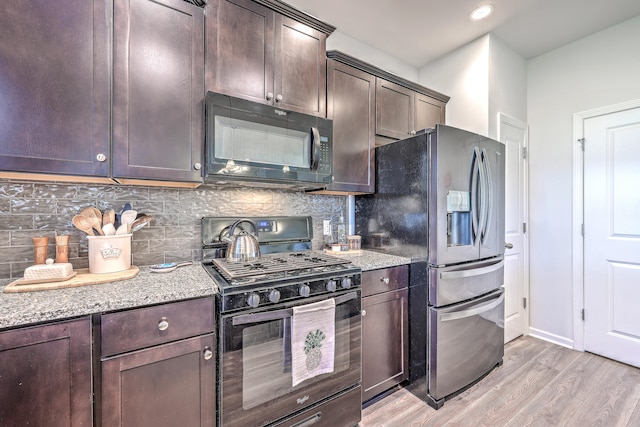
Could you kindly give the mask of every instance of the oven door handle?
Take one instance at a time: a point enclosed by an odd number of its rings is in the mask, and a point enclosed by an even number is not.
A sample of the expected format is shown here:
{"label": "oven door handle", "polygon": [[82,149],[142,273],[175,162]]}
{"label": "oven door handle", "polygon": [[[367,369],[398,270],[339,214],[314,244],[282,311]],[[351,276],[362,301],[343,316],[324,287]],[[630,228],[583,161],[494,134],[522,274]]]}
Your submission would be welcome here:
{"label": "oven door handle", "polygon": [[[232,321],[233,326],[245,325],[246,324],[266,322],[276,320],[292,317],[293,313],[293,309],[284,309],[280,310],[233,316]],[[357,292],[350,292],[348,293],[334,298],[336,306],[351,300],[357,298],[358,294]]]}

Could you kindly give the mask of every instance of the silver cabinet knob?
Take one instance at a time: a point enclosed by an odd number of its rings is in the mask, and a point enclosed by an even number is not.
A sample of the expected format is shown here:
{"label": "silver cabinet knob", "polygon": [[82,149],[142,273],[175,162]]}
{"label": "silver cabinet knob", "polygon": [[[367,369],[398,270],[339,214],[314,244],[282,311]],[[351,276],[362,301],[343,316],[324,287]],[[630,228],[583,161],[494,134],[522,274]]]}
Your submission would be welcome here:
{"label": "silver cabinet knob", "polygon": [[366,316],[366,310],[362,309],[361,312],[361,314],[363,317]]}
{"label": "silver cabinet knob", "polygon": [[203,354],[203,356],[205,360],[209,360],[213,357],[213,353],[211,349],[209,347],[205,347]]}
{"label": "silver cabinet knob", "polygon": [[276,102],[281,102],[283,100],[283,96],[280,94],[279,93],[276,97]]}
{"label": "silver cabinet knob", "polygon": [[271,100],[273,99],[273,93],[269,92],[268,92],[266,96],[266,100],[270,101]]}
{"label": "silver cabinet knob", "polygon": [[194,167],[195,170],[200,170],[201,168],[201,163],[197,162],[196,162],[193,167]]}
{"label": "silver cabinet knob", "polygon": [[390,280],[388,277],[382,277],[381,276],[380,281],[386,284],[389,284]]}
{"label": "silver cabinet knob", "polygon": [[505,242],[505,248],[510,249],[512,249],[513,248],[513,244],[511,243]]}
{"label": "silver cabinet knob", "polygon": [[100,154],[97,154],[96,159],[98,162],[105,162],[107,159],[106,155],[102,153],[98,153]]}
{"label": "silver cabinet knob", "polygon": [[168,329],[169,325],[168,319],[163,317],[159,323],[158,324],[158,328],[160,331],[164,331]]}
{"label": "silver cabinet knob", "polygon": [[417,132],[414,130],[412,130],[408,133],[411,135],[416,135]]}

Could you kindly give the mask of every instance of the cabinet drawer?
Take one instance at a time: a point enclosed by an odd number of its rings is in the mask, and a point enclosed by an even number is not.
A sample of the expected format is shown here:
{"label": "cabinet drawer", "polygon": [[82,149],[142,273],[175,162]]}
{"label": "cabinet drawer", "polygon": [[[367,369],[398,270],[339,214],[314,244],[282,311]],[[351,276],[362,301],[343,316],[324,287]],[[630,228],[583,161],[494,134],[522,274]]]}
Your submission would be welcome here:
{"label": "cabinet drawer", "polygon": [[200,299],[167,304],[158,306],[130,310],[116,313],[104,314],[101,318],[101,328],[102,356],[104,357],[198,335],[212,332],[214,328],[214,305],[213,298]]}
{"label": "cabinet drawer", "polygon": [[388,291],[404,288],[408,286],[408,266],[406,265],[399,266],[381,269],[366,271],[362,273],[362,296],[364,297]]}

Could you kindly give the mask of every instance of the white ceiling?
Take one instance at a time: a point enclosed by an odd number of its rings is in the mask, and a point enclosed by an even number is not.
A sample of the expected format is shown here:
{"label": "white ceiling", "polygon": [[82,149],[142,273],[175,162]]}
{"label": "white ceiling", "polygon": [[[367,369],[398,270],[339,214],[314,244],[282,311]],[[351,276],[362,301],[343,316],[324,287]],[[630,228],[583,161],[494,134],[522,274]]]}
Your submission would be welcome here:
{"label": "white ceiling", "polygon": [[[283,0],[288,4],[336,27],[339,32],[388,54],[418,69],[433,60],[489,32],[508,45],[527,60],[626,20],[640,15],[640,0],[405,0]],[[485,22],[471,22],[468,17],[473,8],[486,3],[494,5],[495,11]]]}

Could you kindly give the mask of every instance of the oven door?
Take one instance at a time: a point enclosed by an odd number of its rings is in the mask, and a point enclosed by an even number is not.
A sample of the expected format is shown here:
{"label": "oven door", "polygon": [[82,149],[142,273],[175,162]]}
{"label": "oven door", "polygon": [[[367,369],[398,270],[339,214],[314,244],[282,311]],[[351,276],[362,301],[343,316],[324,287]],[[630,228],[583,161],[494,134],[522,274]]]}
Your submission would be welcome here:
{"label": "oven door", "polygon": [[[361,378],[361,298],[359,290],[333,294],[335,301],[335,351],[333,372],[319,375],[292,386],[292,367],[291,338],[292,308],[296,303],[289,303],[250,313],[236,313],[222,316],[220,327],[220,390],[219,394],[220,426],[262,426],[292,414],[359,383]],[[312,303],[327,298],[325,296],[297,301],[297,305]]]}

